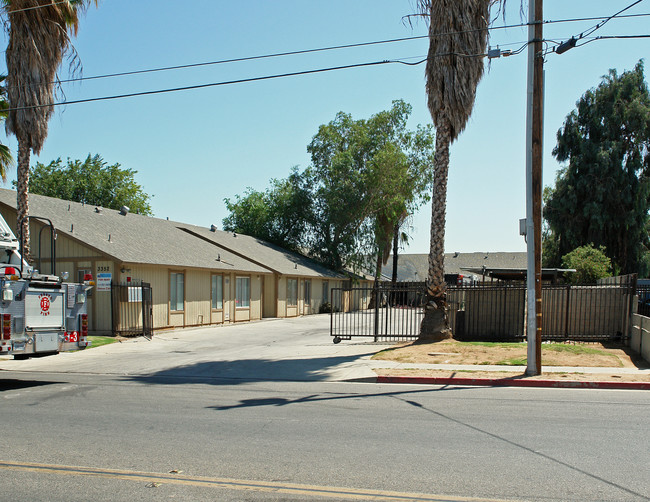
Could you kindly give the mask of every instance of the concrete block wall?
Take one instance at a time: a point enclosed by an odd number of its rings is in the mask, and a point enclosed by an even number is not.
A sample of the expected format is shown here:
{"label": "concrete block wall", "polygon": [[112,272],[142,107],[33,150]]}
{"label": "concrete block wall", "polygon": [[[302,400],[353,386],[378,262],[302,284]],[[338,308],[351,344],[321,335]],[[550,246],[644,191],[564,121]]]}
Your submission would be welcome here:
{"label": "concrete block wall", "polygon": [[633,314],[630,325],[630,348],[641,355],[645,361],[650,362],[650,318],[642,316],[637,314]]}

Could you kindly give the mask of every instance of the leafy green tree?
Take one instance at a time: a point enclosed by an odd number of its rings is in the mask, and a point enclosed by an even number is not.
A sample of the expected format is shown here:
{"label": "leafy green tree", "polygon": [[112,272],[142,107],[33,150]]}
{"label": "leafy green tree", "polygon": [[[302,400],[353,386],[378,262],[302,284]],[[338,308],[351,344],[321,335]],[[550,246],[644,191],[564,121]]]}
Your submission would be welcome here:
{"label": "leafy green tree", "polygon": [[30,0],[0,0],[0,7],[7,20],[4,24],[10,37],[5,53],[8,73],[6,83],[8,99],[10,105],[6,122],[6,131],[15,135],[18,142],[17,171],[17,218],[22,237],[26,257],[30,257],[30,240],[28,220],[29,208],[28,199],[31,152],[39,153],[47,136],[48,123],[54,109],[57,70],[66,54],[71,54],[71,66],[78,64],[74,52],[70,52],[71,35],[77,35],[79,16],[90,4],[90,0],[45,0],[37,2]]}
{"label": "leafy green tree", "polygon": [[134,175],[138,172],[130,169],[121,169],[120,164],[108,165],[99,155],[89,156],[84,161],[68,159],[65,166],[60,158],[46,165],[41,163],[30,169],[31,187],[32,193],[119,210],[123,206],[128,206],[131,212],[146,215],[152,214],[149,202],[150,197],[135,180]]}
{"label": "leafy green tree", "polygon": [[380,273],[381,265],[388,258],[394,225],[429,199],[432,180],[433,146],[434,141],[431,126],[419,127],[414,131],[407,131],[406,126],[412,107],[401,100],[395,100],[390,110],[382,111],[365,120],[355,120],[348,114],[340,112],[332,122],[321,126],[308,147],[313,161],[308,173],[313,193],[309,240],[309,248],[313,256],[335,269],[346,267],[353,269],[371,266],[366,261],[368,256],[376,256],[376,276]]}
{"label": "leafy green tree", "polygon": [[377,257],[379,272],[389,253],[394,227],[423,202],[428,201],[432,181],[433,137],[430,127],[419,127],[414,131],[407,130],[406,125],[411,106],[400,100],[393,102],[392,108],[374,115],[366,120],[356,120],[341,111],[330,123],[321,126],[308,147],[313,162],[301,173],[295,168],[287,180],[272,180],[271,187],[263,193],[249,189],[244,196],[224,200],[231,214],[223,220],[224,228],[255,236],[291,249],[305,251],[334,270],[371,268],[368,256]]}
{"label": "leafy green tree", "polygon": [[294,167],[289,177],[281,180],[271,179],[271,187],[264,192],[260,192],[249,188],[243,196],[236,195],[234,200],[223,199],[230,214],[223,221],[224,230],[245,234],[270,242],[294,251],[300,251],[304,244],[305,222],[308,218],[311,204],[311,195],[305,184],[305,177]]}
{"label": "leafy green tree", "polygon": [[610,260],[606,255],[604,246],[596,247],[592,244],[579,247],[562,257],[562,266],[567,269],[574,269],[577,271],[569,277],[569,282],[576,284],[585,284],[594,283],[599,279],[611,276],[612,265]]}
{"label": "leafy green tree", "polygon": [[634,70],[619,74],[611,69],[597,88],[587,91],[577,103],[577,108],[569,114],[557,135],[557,147],[552,151],[557,160],[568,163],[557,175],[555,187],[547,195],[544,216],[550,228],[548,237],[556,248],[556,256],[561,256],[578,247],[592,243],[599,247],[603,246],[616,269],[623,273],[638,273],[648,241],[647,225],[650,205],[650,95],[644,77],[643,63],[639,61]]}

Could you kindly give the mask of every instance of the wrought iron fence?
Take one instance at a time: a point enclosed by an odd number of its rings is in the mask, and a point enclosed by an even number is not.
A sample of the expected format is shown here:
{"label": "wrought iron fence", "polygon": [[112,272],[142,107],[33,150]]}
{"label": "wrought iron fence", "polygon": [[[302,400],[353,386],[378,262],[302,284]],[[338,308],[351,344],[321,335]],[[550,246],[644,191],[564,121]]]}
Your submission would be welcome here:
{"label": "wrought iron fence", "polygon": [[375,341],[385,340],[396,341],[418,338],[421,321],[424,314],[424,304],[426,297],[422,288],[418,285],[411,287],[403,285],[397,287],[382,285],[375,288],[332,288],[331,293],[331,302],[332,306],[330,332],[335,343],[355,337],[373,337]]}
{"label": "wrought iron fence", "polygon": [[150,339],[153,337],[152,304],[152,289],[150,284],[144,282],[140,283],[116,284],[111,284],[112,326],[113,335],[126,336],[144,336]]}
{"label": "wrought iron fence", "polygon": [[[570,340],[592,342],[626,340],[636,281],[634,276],[605,281],[598,285],[544,285],[542,292],[542,339],[546,341]],[[331,334],[336,342],[353,337],[372,337],[376,340],[410,340],[418,337],[426,300],[426,291],[422,283],[408,285],[403,283],[398,286],[382,283],[376,288],[340,288],[332,290]],[[447,295],[449,320],[455,339],[469,341],[523,341],[526,337],[526,308],[527,288],[521,284],[478,285],[448,287]],[[643,297],[650,311],[650,286]]]}
{"label": "wrought iron fence", "polygon": [[643,316],[650,317],[650,285],[643,285],[641,286],[637,286],[637,298],[638,302],[637,307],[637,313]]}

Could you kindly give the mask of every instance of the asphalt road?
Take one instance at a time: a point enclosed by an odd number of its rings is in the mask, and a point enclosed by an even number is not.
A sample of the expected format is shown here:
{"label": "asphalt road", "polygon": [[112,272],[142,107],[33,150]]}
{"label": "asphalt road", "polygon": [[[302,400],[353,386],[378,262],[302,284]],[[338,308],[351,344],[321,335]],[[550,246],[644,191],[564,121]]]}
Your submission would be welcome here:
{"label": "asphalt road", "polygon": [[[263,333],[237,327],[227,338],[246,335],[238,366],[236,342],[229,348],[218,332],[212,347],[198,332],[169,334],[171,350],[133,351],[126,345],[109,350],[95,349],[71,357],[24,361],[7,371],[13,360],[0,363],[0,501],[148,500],[457,500],[616,501],[650,500],[650,440],[648,434],[650,394],[645,391],[485,388],[388,385],[331,381],[356,357],[344,351],[363,353],[376,350],[376,346],[333,344],[316,329],[310,338],[302,323],[278,322],[256,324]],[[281,350],[268,330],[271,323],[292,342]],[[205,349],[194,354],[194,347],[178,348],[189,340],[197,340]],[[289,373],[305,375],[305,381],[282,381]],[[207,358],[207,351],[222,358],[213,365]],[[76,366],[55,369],[61,360]],[[178,351],[178,366],[173,366],[173,351]],[[304,347],[297,344],[302,327]]]}

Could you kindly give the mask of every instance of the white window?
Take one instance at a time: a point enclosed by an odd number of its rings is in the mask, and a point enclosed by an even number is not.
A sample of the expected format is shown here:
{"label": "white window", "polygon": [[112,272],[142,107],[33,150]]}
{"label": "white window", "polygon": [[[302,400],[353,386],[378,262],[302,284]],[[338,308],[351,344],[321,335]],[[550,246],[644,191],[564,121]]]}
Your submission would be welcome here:
{"label": "white window", "polygon": [[176,273],[172,272],[170,275],[170,310],[175,311],[184,311],[184,273]]}
{"label": "white window", "polygon": [[217,310],[223,309],[223,279],[221,275],[212,275],[212,284],[211,288],[212,292],[211,299],[212,297],[212,309]]}
{"label": "white window", "polygon": [[236,277],[236,308],[250,308],[250,277]]}
{"label": "white window", "polygon": [[297,306],[298,290],[298,280],[289,278],[287,281],[287,304],[290,306]]}

